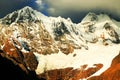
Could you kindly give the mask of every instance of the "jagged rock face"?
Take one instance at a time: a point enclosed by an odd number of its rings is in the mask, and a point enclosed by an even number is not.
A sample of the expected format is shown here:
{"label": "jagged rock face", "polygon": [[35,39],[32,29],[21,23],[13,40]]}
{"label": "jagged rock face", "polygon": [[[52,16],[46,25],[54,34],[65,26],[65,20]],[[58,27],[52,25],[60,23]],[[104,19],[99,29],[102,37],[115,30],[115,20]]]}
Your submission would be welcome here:
{"label": "jagged rock face", "polygon": [[28,79],[27,76],[27,75],[19,66],[14,64],[13,61],[11,61],[5,57],[2,57],[1,54],[5,54],[4,53],[0,53],[0,71],[1,76],[0,79],[8,79],[9,76],[9,79],[14,80],[20,79],[24,80]]}
{"label": "jagged rock face", "polygon": [[34,71],[37,67],[38,63],[36,58],[34,54],[31,52],[29,52],[25,53],[21,51],[21,45],[17,43],[17,41],[10,39],[8,39],[5,43],[3,47],[4,56],[5,55],[7,55],[10,59],[14,59],[12,60],[19,65],[24,71],[24,68],[27,73],[28,68],[30,71]]}
{"label": "jagged rock face", "polygon": [[30,69],[31,71],[35,71],[37,67],[38,63],[35,56],[32,52],[28,52],[30,53],[25,53],[23,54],[25,63],[29,70]]}
{"label": "jagged rock face", "polygon": [[21,62],[21,64],[23,60],[23,56],[19,56],[19,54],[17,50],[14,46],[11,40],[7,40],[4,45],[3,50],[4,52],[12,58],[14,58],[17,62]]}
{"label": "jagged rock face", "polygon": [[14,22],[25,22],[23,21],[32,22],[39,20],[36,18],[36,15],[32,9],[33,8],[27,7],[24,8],[24,9],[17,11],[14,12],[8,15],[2,19],[3,24],[8,24],[8,25]]}
{"label": "jagged rock face", "polygon": [[54,44],[54,41],[48,31],[43,27],[41,22],[37,21],[39,22],[33,23],[14,23],[7,27],[2,27],[5,25],[1,25],[3,31],[2,31],[0,35],[1,35],[1,43],[2,41],[1,45],[4,45],[5,42],[3,42],[12,37],[13,38],[21,45],[21,48],[23,48],[29,51],[29,48],[31,48],[30,50],[35,52],[39,52],[41,54],[49,54],[53,53],[58,52],[58,50],[56,46],[56,44]]}
{"label": "jagged rock face", "polygon": [[60,22],[62,23],[56,23],[55,27],[57,25],[58,25],[57,28],[54,29],[55,36],[57,37],[61,36],[65,34],[69,34],[70,33],[67,29],[67,28],[64,23],[65,22]]}
{"label": "jagged rock face", "polygon": [[0,72],[1,76],[0,79],[4,79],[7,80],[9,78],[11,80],[19,80],[17,79],[26,80],[44,80],[40,78],[38,79],[36,75],[35,71],[33,71],[26,69],[26,68],[23,63],[19,63],[14,60],[14,59],[7,55],[6,54],[4,51],[0,50]]}
{"label": "jagged rock face", "polygon": [[92,77],[87,80],[119,80],[120,78],[120,54],[118,54],[112,61],[112,63],[110,67],[111,68],[109,68],[99,76]]}
{"label": "jagged rock face", "polygon": [[107,22],[104,26],[105,29],[109,35],[113,38],[115,39],[111,40],[113,41],[111,42],[118,43],[120,42],[118,33],[116,32],[112,26],[108,23]]}
{"label": "jagged rock face", "polygon": [[[59,49],[65,53],[66,54],[72,53],[74,49],[75,48],[74,43],[69,43],[68,39],[64,38],[66,37],[64,34],[59,36],[55,36],[59,39],[57,41],[60,43],[56,43],[54,39],[46,29],[40,21],[35,22],[37,23],[14,23],[9,26],[7,25],[2,25],[1,23],[1,29],[5,31],[2,31],[0,35],[1,35],[1,43],[2,41],[1,45],[4,45],[4,41],[8,40],[7,39],[12,37],[16,39],[17,43],[21,45],[22,47],[28,49],[26,48],[31,48],[31,51],[40,53],[41,54],[47,54],[56,53],[58,52],[58,48]],[[65,48],[67,49],[63,49],[62,45],[68,46]],[[26,45],[25,43],[27,43],[27,47]],[[59,34],[57,31],[56,34],[58,33]],[[2,27],[5,26],[7,27]]]}

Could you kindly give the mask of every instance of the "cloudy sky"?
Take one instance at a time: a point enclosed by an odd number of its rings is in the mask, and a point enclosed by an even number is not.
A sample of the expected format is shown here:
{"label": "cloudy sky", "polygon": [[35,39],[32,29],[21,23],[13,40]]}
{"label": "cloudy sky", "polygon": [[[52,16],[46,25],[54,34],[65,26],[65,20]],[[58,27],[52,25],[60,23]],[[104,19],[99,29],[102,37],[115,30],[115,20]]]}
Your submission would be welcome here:
{"label": "cloudy sky", "polygon": [[17,10],[23,8],[25,6],[29,6],[45,14],[45,15],[52,16],[61,16],[65,18],[71,17],[69,18],[71,18],[73,22],[80,22],[81,19],[89,12],[94,12],[98,14],[101,13],[105,13],[112,17],[113,18],[114,18],[120,21],[120,8],[119,3],[120,5],[120,0],[0,0],[0,16],[1,18],[5,16],[7,14],[15,10]]}

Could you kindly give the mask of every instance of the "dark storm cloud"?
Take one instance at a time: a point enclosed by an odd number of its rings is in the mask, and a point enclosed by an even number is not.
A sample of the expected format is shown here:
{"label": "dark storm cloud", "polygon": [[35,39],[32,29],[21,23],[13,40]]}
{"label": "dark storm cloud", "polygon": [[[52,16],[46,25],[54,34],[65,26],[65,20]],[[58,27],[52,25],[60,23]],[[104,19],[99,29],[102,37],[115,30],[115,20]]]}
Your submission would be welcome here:
{"label": "dark storm cloud", "polygon": [[7,14],[14,11],[19,9],[25,6],[29,6],[33,4],[35,0],[0,0],[0,17],[3,17]]}
{"label": "dark storm cloud", "polygon": [[119,6],[120,0],[36,0],[36,3],[41,7],[42,4],[44,4],[48,5],[48,8],[43,7],[45,8],[43,9],[46,9],[49,14],[49,15],[54,16],[61,16],[65,17],[69,16],[73,19],[75,20],[75,18],[78,18],[84,15],[85,13],[92,12],[98,13],[101,12],[107,13],[117,18],[118,19],[120,19],[120,8]]}

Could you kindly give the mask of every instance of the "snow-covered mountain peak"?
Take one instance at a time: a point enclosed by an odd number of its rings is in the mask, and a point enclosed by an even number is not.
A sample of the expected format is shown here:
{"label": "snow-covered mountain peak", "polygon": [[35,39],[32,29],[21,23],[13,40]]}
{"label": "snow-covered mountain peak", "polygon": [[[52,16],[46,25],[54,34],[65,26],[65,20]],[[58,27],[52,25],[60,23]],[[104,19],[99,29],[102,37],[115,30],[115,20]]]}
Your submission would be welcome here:
{"label": "snow-covered mountain peak", "polygon": [[30,8],[32,7],[26,6],[23,8],[22,9],[22,10],[26,10],[27,9],[32,11],[34,9]]}
{"label": "snow-covered mountain peak", "polygon": [[112,22],[112,19],[106,14],[99,14],[98,16],[97,14],[99,22],[102,22],[107,21]]}
{"label": "snow-covered mountain peak", "polygon": [[[120,36],[119,30],[115,24],[116,23],[113,23],[109,16],[105,14],[100,14],[98,15],[94,13],[90,12],[86,15],[86,16],[82,21],[81,23],[77,24],[73,23],[71,19],[70,18],[66,19],[61,17],[62,16],[56,17],[50,17],[46,16],[41,13],[37,11],[32,9],[32,8],[27,6],[19,10],[9,14],[5,17],[1,19],[3,23],[7,24],[11,24],[15,22],[15,23],[18,22],[27,23],[25,24],[22,25],[26,26],[26,24],[29,29],[30,25],[32,27],[33,26],[40,25],[45,28],[55,41],[58,40],[58,42],[61,38],[63,41],[63,36],[66,42],[73,42],[71,43],[77,45],[81,46],[86,45],[86,42],[95,42],[93,43],[99,42],[100,38],[101,40],[101,35],[102,35],[106,36],[102,39],[105,41],[119,42],[119,34]],[[31,23],[28,23],[29,22],[33,22],[32,26],[31,25]],[[41,21],[37,23],[36,22],[36,21]],[[114,36],[112,35],[114,32]],[[39,30],[38,31],[39,33]]]}
{"label": "snow-covered mountain peak", "polygon": [[[19,10],[13,12],[9,14],[3,18],[1,20],[2,23],[6,24],[10,24],[14,22],[33,22],[40,19],[38,18],[41,17],[42,17],[46,16],[41,13],[37,11],[32,9],[31,7],[27,6]],[[39,14],[39,17],[38,16]]]}
{"label": "snow-covered mountain peak", "polygon": [[90,22],[94,22],[94,23],[98,22],[111,21],[110,17],[106,14],[102,14],[101,12],[101,14],[97,14],[90,12],[83,18],[84,19],[80,22],[83,23]]}
{"label": "snow-covered mountain peak", "polygon": [[95,13],[89,12],[83,19],[81,22],[81,23],[93,21],[98,21],[98,17]]}

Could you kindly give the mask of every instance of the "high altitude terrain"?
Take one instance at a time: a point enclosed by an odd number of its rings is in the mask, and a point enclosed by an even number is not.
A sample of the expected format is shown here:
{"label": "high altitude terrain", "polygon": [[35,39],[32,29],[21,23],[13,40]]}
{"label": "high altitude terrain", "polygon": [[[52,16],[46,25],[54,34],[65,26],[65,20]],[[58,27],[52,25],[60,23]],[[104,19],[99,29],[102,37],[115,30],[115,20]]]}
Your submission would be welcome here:
{"label": "high altitude terrain", "polygon": [[[27,6],[17,11],[15,11],[5,16],[4,18],[0,19],[0,51],[1,56],[6,58],[12,61],[14,64],[19,66],[25,73],[29,74],[30,71],[33,71],[37,77],[37,78],[41,79],[52,80],[84,80],[82,79],[89,80],[115,80],[120,79],[118,76],[120,73],[120,62],[119,56],[120,46],[120,23],[115,20],[110,18],[108,15],[104,14],[100,14],[98,15],[94,13],[88,13],[83,20],[79,23],[73,23],[71,19],[70,18],[66,19],[61,17],[50,17],[46,16],[39,12]],[[114,67],[116,68],[114,71]]]}

